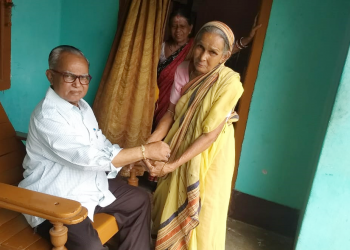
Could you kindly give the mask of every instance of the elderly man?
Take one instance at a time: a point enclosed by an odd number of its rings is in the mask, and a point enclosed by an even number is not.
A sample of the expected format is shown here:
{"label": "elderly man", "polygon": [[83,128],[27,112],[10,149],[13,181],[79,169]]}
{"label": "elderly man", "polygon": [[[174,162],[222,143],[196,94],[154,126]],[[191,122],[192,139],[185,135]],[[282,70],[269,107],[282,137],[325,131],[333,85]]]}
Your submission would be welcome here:
{"label": "elderly man", "polygon": [[[66,246],[69,250],[79,249],[88,250],[108,249],[102,245],[97,233],[93,228],[91,223],[94,213],[108,213],[114,215],[119,225],[121,243],[119,249],[139,250],[144,249],[149,249],[150,229],[150,203],[147,193],[137,188],[130,186],[118,179],[114,179],[122,166],[147,158],[155,160],[166,161],[170,154],[169,146],[162,142],[158,142],[134,148],[122,149],[117,144],[112,145],[101,132],[92,110],[83,98],[87,93],[91,77],[89,73],[89,62],[80,50],[71,46],[63,45],[53,49],[49,56],[49,69],[45,72],[50,85],[45,97],[37,106],[31,116],[28,137],[26,145],[27,153],[23,163],[24,170],[24,179],[18,186],[25,188],[78,201],[88,209],[88,218],[76,225],[68,225],[68,240]],[[42,236],[49,239],[49,230],[52,224],[41,218],[25,215],[28,222]]]}

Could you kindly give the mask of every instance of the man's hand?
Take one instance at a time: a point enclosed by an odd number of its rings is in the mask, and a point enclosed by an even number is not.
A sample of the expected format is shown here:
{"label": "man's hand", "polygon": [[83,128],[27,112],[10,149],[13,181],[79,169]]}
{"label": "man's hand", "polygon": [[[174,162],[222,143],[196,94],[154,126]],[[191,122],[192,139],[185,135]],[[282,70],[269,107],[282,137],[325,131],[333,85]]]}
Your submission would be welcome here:
{"label": "man's hand", "polygon": [[159,142],[153,142],[145,145],[145,156],[148,160],[149,159],[157,161],[162,161],[167,162],[170,157],[170,152],[171,152],[170,148],[168,144],[162,141],[157,141]]}

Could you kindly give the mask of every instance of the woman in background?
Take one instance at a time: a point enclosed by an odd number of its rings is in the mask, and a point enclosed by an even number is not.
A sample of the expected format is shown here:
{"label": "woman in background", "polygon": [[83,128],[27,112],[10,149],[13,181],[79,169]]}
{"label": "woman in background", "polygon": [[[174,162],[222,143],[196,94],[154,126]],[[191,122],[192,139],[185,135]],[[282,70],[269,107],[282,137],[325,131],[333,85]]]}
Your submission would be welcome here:
{"label": "woman in background", "polygon": [[[153,128],[156,128],[160,120],[165,114],[170,102],[170,94],[174,79],[174,75],[177,68],[185,59],[193,43],[193,39],[189,37],[192,31],[193,26],[193,22],[190,10],[181,7],[171,12],[169,20],[169,24],[170,38],[162,44],[161,53],[157,71],[157,83],[159,91],[159,96],[156,105],[153,122]],[[148,179],[154,190],[156,187],[157,181],[157,177],[151,176],[149,174]]]}
{"label": "woman in background", "polygon": [[189,39],[193,26],[191,14],[191,11],[183,8],[179,8],[171,13],[169,20],[169,24],[170,38],[162,44],[161,54],[157,70],[157,83],[159,90],[159,99],[158,99],[154,116],[153,127],[155,128],[160,120],[166,112],[169,105],[170,92],[174,81],[174,76],[176,69],[185,59],[193,43],[193,39]]}

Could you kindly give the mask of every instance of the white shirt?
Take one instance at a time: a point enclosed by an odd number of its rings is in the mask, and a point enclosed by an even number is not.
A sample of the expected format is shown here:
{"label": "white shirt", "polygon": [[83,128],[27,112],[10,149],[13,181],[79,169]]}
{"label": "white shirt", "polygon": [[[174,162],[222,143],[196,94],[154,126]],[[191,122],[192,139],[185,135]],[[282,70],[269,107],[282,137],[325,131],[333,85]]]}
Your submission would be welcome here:
{"label": "white shirt", "polygon": [[[97,204],[103,207],[110,204],[116,199],[113,194],[109,191],[108,184],[108,178],[115,178],[120,169],[115,168],[110,161],[122,150],[117,144],[113,145],[106,138],[98,127],[98,124],[92,110],[85,100],[81,99],[78,104],[79,108],[59,97],[50,87],[44,99],[37,105],[31,116],[26,147],[27,154],[23,162],[24,172],[24,179],[20,182],[19,187],[74,200],[79,202],[88,209],[88,217],[93,220],[94,211]],[[29,224],[34,227],[42,223],[44,219],[33,216],[25,215]]]}

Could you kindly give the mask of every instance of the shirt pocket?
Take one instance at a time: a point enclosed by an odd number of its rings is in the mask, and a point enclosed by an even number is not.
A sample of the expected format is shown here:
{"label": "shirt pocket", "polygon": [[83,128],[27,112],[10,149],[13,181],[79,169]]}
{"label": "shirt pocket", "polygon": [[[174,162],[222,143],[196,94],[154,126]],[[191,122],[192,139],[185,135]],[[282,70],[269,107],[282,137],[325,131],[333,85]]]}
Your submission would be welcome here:
{"label": "shirt pocket", "polygon": [[104,143],[105,139],[105,137],[102,133],[102,130],[97,128],[93,128],[91,135],[91,141],[94,147],[100,150],[101,150],[105,147]]}

